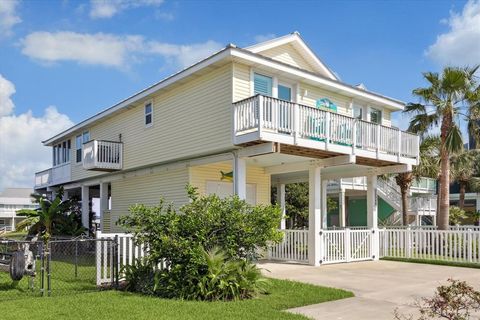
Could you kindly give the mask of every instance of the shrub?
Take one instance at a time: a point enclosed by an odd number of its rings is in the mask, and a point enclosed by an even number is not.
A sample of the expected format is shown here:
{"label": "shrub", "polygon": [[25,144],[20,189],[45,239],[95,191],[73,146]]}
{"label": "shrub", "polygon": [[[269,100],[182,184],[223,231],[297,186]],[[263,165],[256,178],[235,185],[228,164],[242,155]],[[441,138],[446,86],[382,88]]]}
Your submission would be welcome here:
{"label": "shrub", "polygon": [[126,287],[125,285],[125,290],[149,295],[153,295],[155,291],[155,276],[156,274],[155,269],[152,265],[141,259],[137,259],[134,264],[130,265],[125,265],[122,271],[125,277]]}
{"label": "shrub", "polygon": [[467,216],[466,212],[462,209],[456,206],[450,206],[449,211],[449,221],[450,225],[457,225],[463,223],[461,222],[467,218]]}
{"label": "shrub", "polygon": [[[252,206],[235,196],[223,199],[215,195],[199,196],[194,188],[186,187],[191,201],[180,208],[178,212],[170,205],[161,200],[158,206],[150,207],[143,205],[135,205],[130,208],[131,214],[119,219],[119,224],[134,235],[136,244],[143,244],[149,251],[145,261],[146,265],[155,266],[163,261],[165,268],[155,273],[156,295],[171,298],[202,299],[216,299],[217,293],[209,295],[200,292],[202,280],[205,286],[212,284],[203,278],[209,274],[208,256],[204,253],[217,247],[221,249],[222,260],[236,265],[235,272],[246,271],[252,272],[249,262],[258,258],[258,249],[265,249],[270,242],[279,242],[282,238],[282,234],[277,230],[281,219],[281,212],[279,208],[274,206]],[[246,297],[250,295],[243,291],[238,297]],[[234,297],[219,294],[224,299],[230,299]]]}
{"label": "shrub", "polygon": [[[449,284],[437,287],[435,294],[432,298],[424,298],[420,301],[417,301],[415,304],[419,310],[420,316],[416,319],[420,320],[435,319],[464,320],[469,319],[472,311],[476,312],[480,311],[480,292],[475,290],[475,289],[464,281],[448,279]],[[398,309],[395,312],[395,318],[403,320],[407,319],[412,320],[414,319],[413,315],[406,316],[399,314]]]}

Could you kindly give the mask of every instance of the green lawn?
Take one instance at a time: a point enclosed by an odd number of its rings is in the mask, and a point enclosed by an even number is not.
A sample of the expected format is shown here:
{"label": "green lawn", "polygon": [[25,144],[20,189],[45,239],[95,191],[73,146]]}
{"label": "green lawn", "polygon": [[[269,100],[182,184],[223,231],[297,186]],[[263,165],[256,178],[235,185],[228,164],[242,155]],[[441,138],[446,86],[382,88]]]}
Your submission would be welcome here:
{"label": "green lawn", "polygon": [[288,281],[270,279],[270,293],[251,300],[232,302],[206,302],[171,300],[143,296],[129,293],[114,291],[107,291],[50,297],[33,297],[22,299],[9,300],[1,302],[0,315],[2,320],[40,319],[45,320],[72,319],[92,320],[115,319],[236,319],[305,319],[304,317],[281,311],[290,308],[345,298],[354,296],[351,292],[337,289],[321,287]]}

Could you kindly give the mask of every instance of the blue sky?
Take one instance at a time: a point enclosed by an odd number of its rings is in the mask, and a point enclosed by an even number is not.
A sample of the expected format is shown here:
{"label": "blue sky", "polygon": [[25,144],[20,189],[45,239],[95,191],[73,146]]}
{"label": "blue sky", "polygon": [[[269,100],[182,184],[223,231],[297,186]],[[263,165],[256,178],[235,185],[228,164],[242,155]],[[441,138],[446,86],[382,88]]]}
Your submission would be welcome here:
{"label": "blue sky", "polygon": [[[0,189],[7,184],[25,184],[32,181],[31,172],[49,164],[49,154],[41,149],[40,140],[109,106],[151,84],[175,72],[205,55],[230,43],[243,47],[271,37],[283,35],[297,30],[318,56],[346,82],[352,84],[364,83],[368,89],[408,102],[412,100],[411,89],[423,85],[421,72],[435,70],[452,61],[459,64],[470,64],[480,58],[478,53],[463,54],[448,48],[452,42],[469,48],[477,39],[480,44],[480,31],[471,30],[477,23],[480,30],[480,2],[450,1],[282,1],[192,1],[130,0],[92,1],[27,1],[0,0],[0,75],[4,81],[3,88],[0,82],[0,117],[5,118],[0,133],[0,177],[4,176],[3,172],[16,172],[11,178],[0,178]],[[28,162],[28,156],[22,153],[5,156],[6,150],[12,148],[4,141],[17,137],[26,145],[39,151],[42,161]],[[28,134],[18,129],[26,127],[24,122],[35,125],[38,130],[29,129]],[[397,125],[404,129],[408,123],[397,115]],[[22,166],[12,167],[13,159],[22,159]]]}

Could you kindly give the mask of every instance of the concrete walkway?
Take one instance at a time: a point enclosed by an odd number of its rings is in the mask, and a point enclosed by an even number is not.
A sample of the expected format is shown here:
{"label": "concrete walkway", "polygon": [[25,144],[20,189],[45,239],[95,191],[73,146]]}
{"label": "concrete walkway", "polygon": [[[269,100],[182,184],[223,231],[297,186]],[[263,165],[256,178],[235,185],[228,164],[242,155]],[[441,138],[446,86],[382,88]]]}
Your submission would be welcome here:
{"label": "concrete walkway", "polygon": [[[463,268],[385,261],[370,261],[344,264],[328,265],[316,267],[292,264],[270,263],[264,263],[259,266],[268,271],[264,271],[265,275],[275,278],[292,280],[324,286],[346,289],[354,293],[356,297],[292,309],[287,311],[302,314],[314,319],[394,319],[394,311],[397,307],[399,312],[405,315],[415,313],[412,304],[416,298],[432,296],[436,287],[444,283],[449,278],[463,280],[480,289],[480,269]],[[478,315],[471,319],[480,319]]]}

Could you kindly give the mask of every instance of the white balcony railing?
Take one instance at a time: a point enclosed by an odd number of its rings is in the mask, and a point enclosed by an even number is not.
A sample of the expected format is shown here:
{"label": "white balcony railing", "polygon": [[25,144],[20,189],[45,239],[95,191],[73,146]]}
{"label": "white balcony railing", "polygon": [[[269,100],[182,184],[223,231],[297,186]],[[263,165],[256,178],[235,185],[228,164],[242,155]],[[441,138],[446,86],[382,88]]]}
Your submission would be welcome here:
{"label": "white balcony railing", "polygon": [[326,145],[333,145],[340,146],[336,149],[350,147],[354,154],[359,150],[364,150],[376,155],[377,158],[381,158],[379,154],[388,155],[389,157],[418,159],[419,149],[419,139],[417,135],[402,131],[396,128],[389,127],[361,120],[331,112],[311,107],[260,95],[256,95],[247,99],[234,103],[234,133],[237,143],[250,142],[245,137],[254,133],[260,138],[273,133],[282,142],[296,144],[301,144],[301,139],[305,140],[322,142]]}
{"label": "white balcony railing", "polygon": [[110,171],[121,170],[123,165],[123,144],[119,142],[100,140],[93,140],[84,144],[82,149],[83,159],[83,168],[89,170]]}
{"label": "white balcony railing", "polygon": [[49,169],[38,172],[35,175],[35,188],[41,188],[55,185],[67,182],[71,180],[71,168],[70,163],[65,163],[58,165]]}

